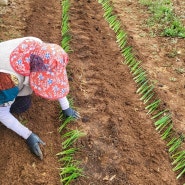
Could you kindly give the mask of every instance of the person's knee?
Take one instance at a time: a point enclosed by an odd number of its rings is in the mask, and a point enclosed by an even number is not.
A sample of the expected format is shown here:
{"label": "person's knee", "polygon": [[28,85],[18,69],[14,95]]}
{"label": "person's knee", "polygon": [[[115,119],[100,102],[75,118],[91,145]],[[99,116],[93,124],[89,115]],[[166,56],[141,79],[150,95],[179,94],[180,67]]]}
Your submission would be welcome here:
{"label": "person's knee", "polygon": [[27,95],[29,96],[20,96],[16,97],[16,98],[10,109],[11,114],[12,113],[16,113],[17,114],[22,113],[29,109],[29,108],[31,105],[31,95]]}

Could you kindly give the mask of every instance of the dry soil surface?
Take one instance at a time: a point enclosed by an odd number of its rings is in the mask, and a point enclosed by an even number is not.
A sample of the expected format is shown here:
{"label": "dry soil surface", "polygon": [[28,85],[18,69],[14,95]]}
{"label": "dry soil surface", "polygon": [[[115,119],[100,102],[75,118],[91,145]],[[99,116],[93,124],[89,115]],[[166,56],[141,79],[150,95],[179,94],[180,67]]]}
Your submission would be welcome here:
{"label": "dry soil surface", "polygon": [[[150,118],[146,113],[143,103],[139,100],[139,96],[136,92],[136,86],[127,66],[122,63],[124,59],[117,45],[115,35],[104,19],[102,7],[96,0],[71,0],[70,17],[71,48],[73,52],[69,54],[70,60],[68,68],[70,79],[70,95],[74,100],[74,105],[81,115],[81,119],[68,125],[69,129],[78,129],[86,132],[86,136],[77,141],[76,146],[81,148],[80,152],[76,153],[76,159],[80,160],[86,176],[74,180],[73,184],[78,185],[181,185],[185,182],[184,177],[177,181],[176,175],[172,170],[171,161],[167,152],[166,144],[156,131]],[[114,0],[112,2],[128,35],[129,44],[132,45],[137,56],[143,62],[143,66],[147,71],[151,80],[156,81],[156,92],[164,102],[164,106],[171,110],[175,126],[180,132],[184,132],[185,116],[185,84],[184,73],[179,74],[177,68],[185,68],[185,43],[184,39],[158,37],[151,37],[149,28],[143,25],[148,16],[146,7],[141,6],[138,1]],[[58,103],[46,100],[33,95],[32,107],[24,114],[16,116],[23,121],[27,120],[26,125],[36,133],[46,142],[46,146],[42,148],[45,160],[41,161],[31,154],[24,140],[0,124],[0,141],[0,185],[60,185],[59,169],[61,165],[58,161],[56,154],[61,151],[61,136],[58,131],[60,125],[59,116],[60,109]],[[48,1],[40,0],[34,1],[10,0],[8,7],[1,7],[0,22],[0,37],[1,41],[24,36],[33,36],[38,37],[45,41],[60,44],[61,40],[61,8],[60,1],[52,0]],[[180,16],[185,12],[184,2],[174,1],[177,12]],[[178,51],[177,55],[172,57],[171,53],[174,48]]]}

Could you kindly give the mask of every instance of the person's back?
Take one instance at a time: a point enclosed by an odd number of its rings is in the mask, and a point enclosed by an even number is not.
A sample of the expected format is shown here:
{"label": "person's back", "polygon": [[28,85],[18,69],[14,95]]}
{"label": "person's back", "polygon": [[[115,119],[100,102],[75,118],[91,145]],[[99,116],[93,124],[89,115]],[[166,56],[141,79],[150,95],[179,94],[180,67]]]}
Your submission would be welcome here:
{"label": "person's back", "polygon": [[19,122],[11,113],[20,113],[26,111],[30,107],[31,101],[31,95],[33,91],[38,95],[46,99],[54,100],[58,100],[61,106],[64,115],[68,117],[79,118],[79,114],[70,107],[66,96],[69,92],[69,87],[66,69],[66,66],[68,62],[68,56],[62,48],[58,45],[50,43],[46,43],[37,38],[33,37],[24,37],[22,38],[14,39],[0,43],[0,122],[4,124],[8,128],[15,132],[19,135],[25,139],[31,151],[35,154],[42,159],[43,157],[42,153],[40,149],[39,144],[45,144],[39,137],[26,127]]}

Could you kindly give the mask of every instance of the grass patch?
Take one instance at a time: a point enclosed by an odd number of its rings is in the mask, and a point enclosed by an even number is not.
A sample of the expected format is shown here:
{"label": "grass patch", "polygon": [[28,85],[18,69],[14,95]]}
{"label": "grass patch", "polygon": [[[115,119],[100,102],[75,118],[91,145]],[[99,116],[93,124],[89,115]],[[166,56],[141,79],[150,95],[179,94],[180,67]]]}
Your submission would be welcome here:
{"label": "grass patch", "polygon": [[154,33],[159,32],[160,35],[163,36],[176,37],[185,38],[185,28],[182,23],[180,19],[176,16],[171,0],[162,0],[164,1],[158,0],[154,0],[156,1],[150,0],[139,0],[139,2],[143,5],[147,6],[151,16],[147,21],[148,26],[151,27]]}

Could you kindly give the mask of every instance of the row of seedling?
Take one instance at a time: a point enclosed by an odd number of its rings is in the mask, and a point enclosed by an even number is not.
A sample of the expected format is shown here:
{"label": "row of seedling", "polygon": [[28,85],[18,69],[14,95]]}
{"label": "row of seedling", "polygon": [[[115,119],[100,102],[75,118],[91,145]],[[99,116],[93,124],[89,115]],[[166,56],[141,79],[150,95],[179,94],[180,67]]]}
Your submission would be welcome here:
{"label": "row of seedling", "polygon": [[71,51],[70,48],[69,41],[70,43],[71,37],[69,31],[69,15],[68,11],[69,13],[70,4],[70,0],[64,0],[61,2],[62,10],[62,23],[61,32],[62,38],[61,45],[62,47],[67,53]]}
{"label": "row of seedling", "polygon": [[[63,185],[67,185],[80,176],[83,176],[83,170],[80,166],[80,161],[75,160],[74,155],[75,157],[75,153],[80,149],[74,147],[74,143],[81,137],[85,135],[86,134],[78,130],[70,130],[65,129],[69,123],[70,123],[75,120],[71,117],[65,118],[62,113],[62,110],[60,113],[59,119],[62,123],[60,127],[59,128],[59,132],[61,133],[62,137],[62,152],[59,152],[57,155],[62,166],[60,169],[60,175],[61,179],[60,180]],[[62,10],[62,25],[61,32],[62,38],[61,45],[62,47],[67,53],[71,51],[70,48],[70,41],[71,37],[69,33],[69,15],[70,1],[68,0],[64,0],[61,2]],[[74,106],[71,104],[73,104],[72,99],[68,99],[70,100],[70,106]],[[66,133],[62,134],[62,130],[68,131]]]}
{"label": "row of seedling", "polygon": [[167,141],[167,145],[169,153],[172,159],[172,165],[174,165],[173,170],[178,172],[177,178],[180,178],[185,172],[185,150],[181,150],[181,145],[184,139],[184,135],[179,135],[173,127],[173,124],[171,114],[168,110],[161,110],[162,104],[161,100],[157,96],[155,92],[154,86],[148,78],[146,72],[141,65],[141,61],[138,60],[133,53],[132,47],[128,46],[127,40],[127,36],[126,32],[122,28],[121,23],[118,18],[114,13],[113,6],[109,0],[97,0],[101,4],[104,11],[104,16],[105,20],[109,23],[111,29],[115,32],[116,36],[116,41],[120,48],[122,55],[125,60],[125,64],[127,64],[130,69],[130,71],[133,76],[133,78],[137,85],[137,92],[140,96],[140,100],[142,100],[145,105],[145,107],[147,114],[151,115],[151,118],[154,122],[155,127],[157,131],[161,134],[162,139]]}
{"label": "row of seedling", "polygon": [[[79,151],[79,148],[75,147],[74,146],[75,142],[81,137],[85,136],[85,133],[76,129],[77,130],[71,130],[62,135],[62,141],[63,139],[62,146],[62,152],[58,153],[57,156],[59,157],[59,161],[61,162],[63,167],[60,168],[61,183],[65,185],[67,185],[71,183],[72,181],[81,176],[83,176],[84,173],[82,168],[80,166],[80,161],[76,160],[74,157],[77,151]],[[67,126],[67,124],[72,122],[74,119],[70,117],[69,117],[65,119],[66,120],[62,119],[62,114],[61,112],[60,118],[63,123],[59,128],[59,132],[61,133],[63,129]]]}

